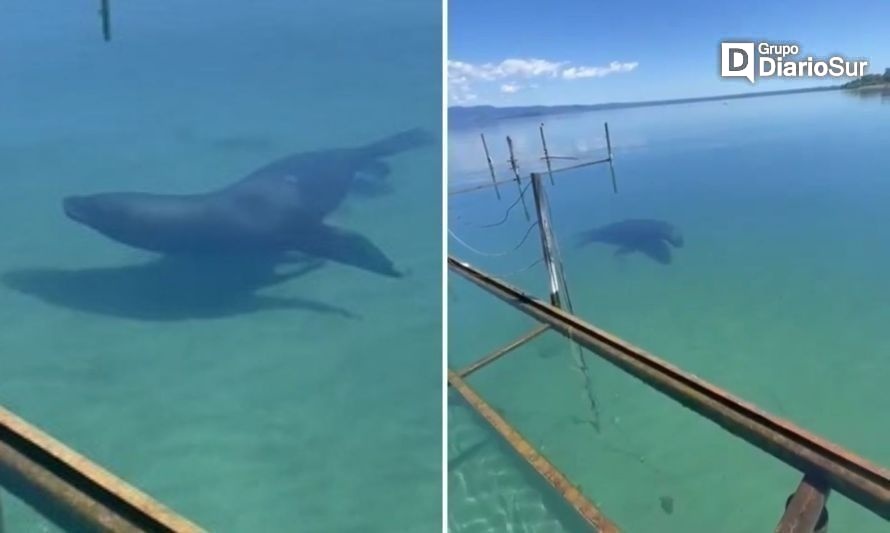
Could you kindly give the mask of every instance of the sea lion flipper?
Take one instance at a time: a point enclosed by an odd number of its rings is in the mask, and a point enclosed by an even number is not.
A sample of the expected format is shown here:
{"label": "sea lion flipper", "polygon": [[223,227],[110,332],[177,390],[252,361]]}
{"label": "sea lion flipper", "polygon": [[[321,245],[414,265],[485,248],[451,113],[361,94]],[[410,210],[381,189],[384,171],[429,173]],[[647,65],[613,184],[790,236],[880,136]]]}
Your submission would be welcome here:
{"label": "sea lion flipper", "polygon": [[292,246],[294,250],[317,257],[353,266],[390,277],[402,277],[404,273],[396,269],[390,259],[370,240],[357,232],[325,224],[320,224],[302,228],[294,234]]}
{"label": "sea lion flipper", "polygon": [[392,192],[392,187],[385,178],[390,174],[391,170],[390,166],[384,161],[377,159],[371,159],[364,164],[357,172],[351,187],[355,194],[367,197],[373,197],[378,196]]}
{"label": "sea lion flipper", "polygon": [[276,272],[271,276],[273,283],[279,283],[289,281],[296,278],[301,277],[314,271],[324,266],[324,261],[320,259],[311,259],[304,262],[295,270],[286,272]]}
{"label": "sea lion flipper", "polygon": [[653,239],[640,244],[639,251],[641,252],[651,259],[661,264],[666,265],[672,263],[672,256],[671,247],[664,241],[660,239]]}
{"label": "sea lion flipper", "polygon": [[377,180],[381,180],[387,177],[391,171],[391,166],[384,161],[373,159],[361,166],[360,175],[370,177]]}

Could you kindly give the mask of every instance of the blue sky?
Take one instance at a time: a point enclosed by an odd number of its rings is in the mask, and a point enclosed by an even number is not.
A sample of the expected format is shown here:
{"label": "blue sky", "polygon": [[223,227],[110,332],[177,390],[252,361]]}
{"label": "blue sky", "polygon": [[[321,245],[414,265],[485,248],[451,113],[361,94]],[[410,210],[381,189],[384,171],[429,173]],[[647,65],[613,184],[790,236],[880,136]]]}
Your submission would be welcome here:
{"label": "blue sky", "polygon": [[687,97],[820,85],[824,80],[765,79],[752,86],[746,80],[719,78],[719,43],[723,40],[763,40],[800,43],[802,54],[822,57],[838,54],[870,60],[870,72],[881,72],[890,66],[890,0],[756,0],[741,2],[686,0],[449,0],[449,104],[515,105],[593,103]]}

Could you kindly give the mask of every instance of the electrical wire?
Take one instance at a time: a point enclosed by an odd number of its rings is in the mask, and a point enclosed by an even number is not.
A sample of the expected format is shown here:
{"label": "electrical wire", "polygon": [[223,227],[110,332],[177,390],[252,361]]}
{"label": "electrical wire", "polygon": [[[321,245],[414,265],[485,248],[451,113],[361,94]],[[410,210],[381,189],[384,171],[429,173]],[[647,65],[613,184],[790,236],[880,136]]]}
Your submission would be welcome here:
{"label": "electrical wire", "polygon": [[459,237],[449,228],[448,232],[451,237],[468,249],[479,255],[490,257],[503,257],[512,253],[519,249],[527,240],[532,231],[538,224],[537,220],[531,224],[522,238],[519,243],[509,250],[502,252],[489,252],[477,249]]}
{"label": "electrical wire", "polygon": [[525,193],[530,186],[531,186],[531,182],[529,182],[521,189],[519,194],[517,198],[507,209],[504,214],[503,218],[496,222],[487,224],[479,225],[475,225],[467,224],[468,226],[478,228],[490,228],[502,225],[508,220],[510,213],[514,207],[520,203],[524,198]]}

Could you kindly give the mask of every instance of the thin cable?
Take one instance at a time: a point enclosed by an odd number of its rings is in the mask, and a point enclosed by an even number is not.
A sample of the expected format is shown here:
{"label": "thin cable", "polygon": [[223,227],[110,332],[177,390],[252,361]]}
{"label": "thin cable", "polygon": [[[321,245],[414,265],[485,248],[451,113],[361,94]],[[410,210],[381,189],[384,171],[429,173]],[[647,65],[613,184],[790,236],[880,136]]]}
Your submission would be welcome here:
{"label": "thin cable", "polygon": [[530,182],[524,186],[521,190],[517,199],[508,207],[502,219],[497,222],[493,223],[480,225],[470,224],[466,224],[467,226],[475,228],[490,228],[502,225],[508,220],[511,210],[522,201],[525,193],[532,183]]}
{"label": "thin cable", "polygon": [[518,275],[528,271],[540,264],[544,261],[544,257],[540,257],[530,264],[518,270],[513,271],[505,273],[494,273],[498,276],[504,278],[510,278]]}
{"label": "thin cable", "polygon": [[477,249],[460,238],[449,228],[448,231],[449,235],[465,247],[479,255],[490,257],[502,257],[511,254],[520,248],[527,240],[533,229],[537,226],[538,222],[535,222],[530,225],[525,234],[519,243],[511,249],[504,252],[488,252]]}
{"label": "thin cable", "polygon": [[543,257],[538,258],[538,259],[527,266],[519,270],[518,270],[506,275],[510,276],[514,276],[528,271],[544,261]]}

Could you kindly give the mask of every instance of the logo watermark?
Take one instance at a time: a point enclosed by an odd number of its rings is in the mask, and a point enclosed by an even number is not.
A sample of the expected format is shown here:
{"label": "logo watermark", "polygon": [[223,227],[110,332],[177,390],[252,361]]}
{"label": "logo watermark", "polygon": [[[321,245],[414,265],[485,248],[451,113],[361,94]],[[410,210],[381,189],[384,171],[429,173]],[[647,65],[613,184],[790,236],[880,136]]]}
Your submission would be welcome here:
{"label": "logo watermark", "polygon": [[841,56],[833,56],[825,58],[815,58],[811,56],[801,57],[799,45],[791,43],[752,42],[721,42],[721,78],[744,77],[754,84],[757,79],[771,77],[804,78],[808,77],[823,78],[860,77],[866,74],[869,61],[860,59],[851,60]]}

